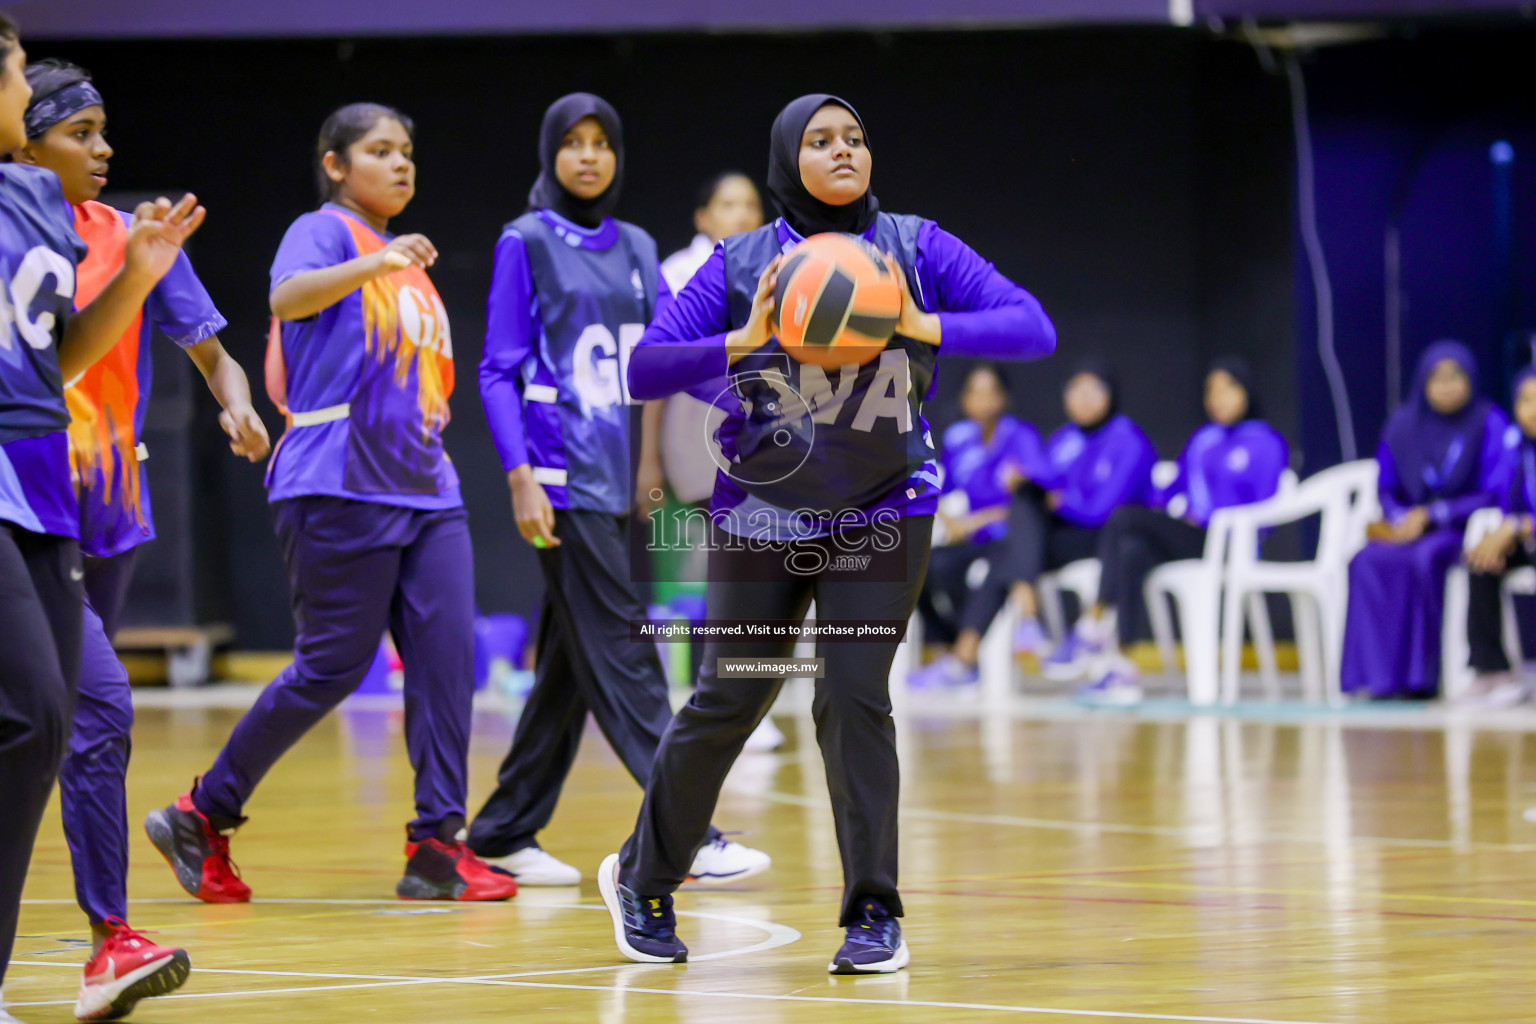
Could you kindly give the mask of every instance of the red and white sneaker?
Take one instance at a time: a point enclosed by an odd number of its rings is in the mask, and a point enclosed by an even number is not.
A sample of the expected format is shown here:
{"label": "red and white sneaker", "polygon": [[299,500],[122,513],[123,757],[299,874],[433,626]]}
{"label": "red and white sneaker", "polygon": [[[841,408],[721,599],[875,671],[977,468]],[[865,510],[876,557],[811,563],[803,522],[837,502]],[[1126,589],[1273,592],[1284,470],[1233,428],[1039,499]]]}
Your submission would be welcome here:
{"label": "red and white sneaker", "polygon": [[499,901],[507,899],[517,894],[518,886],[512,875],[481,860],[462,842],[445,843],[435,837],[418,842],[407,842],[405,852],[408,859],[404,876],[397,885],[397,895],[402,899],[413,900]]}
{"label": "red and white sneaker", "polygon": [[167,994],[181,988],[190,973],[190,960],[185,950],[156,945],[122,921],[111,917],[106,923],[113,931],[85,967],[75,1008],[76,1019],[83,1021],[114,1020],[126,1017],[141,999]]}
{"label": "red and white sneaker", "polygon": [[145,829],[150,839],[173,869],[180,884],[190,894],[207,903],[246,903],[251,899],[251,888],[242,881],[229,853],[229,835],[215,830],[207,818],[195,807],[190,791],[181,795],[173,805],[149,813],[145,821]]}

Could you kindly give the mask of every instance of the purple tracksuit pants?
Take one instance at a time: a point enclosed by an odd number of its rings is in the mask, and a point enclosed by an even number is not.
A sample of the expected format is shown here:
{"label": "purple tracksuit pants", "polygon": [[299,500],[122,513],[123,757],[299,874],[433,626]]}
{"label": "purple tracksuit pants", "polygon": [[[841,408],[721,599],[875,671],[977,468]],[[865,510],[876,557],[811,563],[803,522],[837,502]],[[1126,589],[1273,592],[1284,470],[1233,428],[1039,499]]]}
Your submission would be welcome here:
{"label": "purple tracksuit pants", "polygon": [[413,841],[435,836],[450,841],[464,827],[467,790],[467,754],[472,711],[474,634],[473,556],[464,508],[431,511],[314,495],[274,504],[278,535],[289,571],[297,633],[294,661],[262,692],[194,792],[194,804],[219,828],[239,820],[250,794],[277,760],[360,684],[388,628],[403,660],[407,750],[415,773],[415,817],[408,829]]}
{"label": "purple tracksuit pants", "polygon": [[128,831],[125,780],[130,753],[133,712],[128,676],[112,645],[136,557],[136,548],[113,557],[83,559],[85,596],[78,694],[67,751],[59,776],[64,831],[71,854],[77,901],[94,925],[110,917],[127,920]]}

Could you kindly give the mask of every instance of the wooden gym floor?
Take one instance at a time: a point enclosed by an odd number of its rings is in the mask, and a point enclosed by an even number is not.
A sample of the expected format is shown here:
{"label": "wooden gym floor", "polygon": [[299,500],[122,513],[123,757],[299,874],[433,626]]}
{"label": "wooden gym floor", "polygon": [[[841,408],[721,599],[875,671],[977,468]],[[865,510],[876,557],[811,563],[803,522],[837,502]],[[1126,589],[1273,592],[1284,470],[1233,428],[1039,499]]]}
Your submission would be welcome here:
{"label": "wooden gym floor", "polygon": [[[901,867],[913,968],[893,977],[831,978],[824,967],[841,938],[834,921],[841,876],[819,759],[806,717],[780,716],[791,741],[783,754],[746,756],[732,776],[716,820],[774,855],[773,871],[733,887],[687,890],[678,898],[682,933],[696,956],[687,967],[626,965],[618,959],[595,886],[525,892],[502,905],[408,905],[392,899],[411,790],[397,711],[357,706],[329,719],[276,768],[256,796],[233,850],[258,900],[249,906],[209,907],[188,900],[136,825],[132,850],[132,923],[190,951],[195,971],[180,996],[141,1003],[139,1022],[482,1021],[682,1022],[1143,1021],[1508,1024],[1536,1018],[1536,813],[1536,719],[1528,711],[1471,721],[1435,712],[1191,716],[1175,703],[1133,714],[1090,714],[1047,701],[1000,713],[912,708],[900,723],[904,776]],[[5,995],[27,1024],[69,1021],[86,931],[72,899],[68,857],[55,810],[44,824]],[[175,694],[141,702],[129,796],[131,820],[172,799],[211,758],[239,715],[238,707],[184,706]],[[544,846],[588,872],[621,842],[633,820],[639,792],[592,731]],[[489,708],[477,713],[471,801],[483,798],[511,732],[509,717]]]}

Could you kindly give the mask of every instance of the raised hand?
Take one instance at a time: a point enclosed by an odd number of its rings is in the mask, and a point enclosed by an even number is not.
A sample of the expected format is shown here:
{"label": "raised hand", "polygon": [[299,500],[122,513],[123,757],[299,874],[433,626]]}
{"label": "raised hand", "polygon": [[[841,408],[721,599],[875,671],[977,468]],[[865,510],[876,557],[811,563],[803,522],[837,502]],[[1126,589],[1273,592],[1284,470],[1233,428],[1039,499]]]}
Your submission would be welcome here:
{"label": "raised hand", "polygon": [[435,247],[425,235],[420,234],[401,235],[389,242],[380,253],[381,272],[387,273],[414,265],[425,269],[434,265],[439,255]]}
{"label": "raised hand", "polygon": [[154,284],[161,280],[174,264],[185,242],[201,225],[206,215],[206,209],[198,204],[195,194],[188,193],[174,205],[166,198],[162,197],[153,202],[142,202],[135,210],[125,247],[125,272]]}

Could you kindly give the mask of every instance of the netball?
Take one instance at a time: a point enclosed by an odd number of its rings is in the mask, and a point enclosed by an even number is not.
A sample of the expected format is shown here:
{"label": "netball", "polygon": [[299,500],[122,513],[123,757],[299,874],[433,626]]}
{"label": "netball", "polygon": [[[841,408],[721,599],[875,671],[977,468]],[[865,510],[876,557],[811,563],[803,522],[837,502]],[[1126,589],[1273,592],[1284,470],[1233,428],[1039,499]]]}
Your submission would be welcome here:
{"label": "netball", "polygon": [[879,251],[861,239],[836,232],[811,236],[791,250],[779,275],[775,293],[774,317],[780,343],[794,359],[828,368],[851,364],[862,365],[875,358],[893,334],[901,309],[901,286]]}

